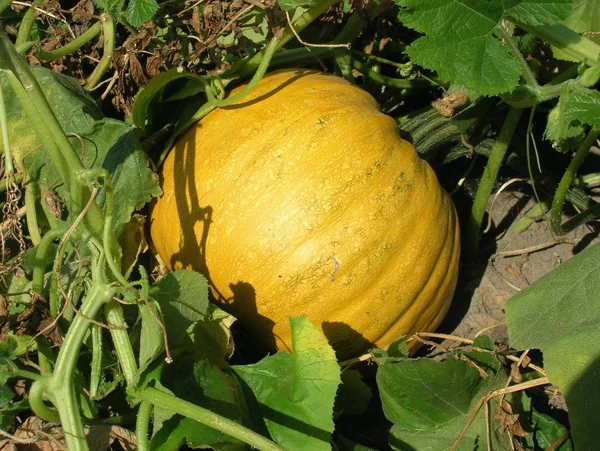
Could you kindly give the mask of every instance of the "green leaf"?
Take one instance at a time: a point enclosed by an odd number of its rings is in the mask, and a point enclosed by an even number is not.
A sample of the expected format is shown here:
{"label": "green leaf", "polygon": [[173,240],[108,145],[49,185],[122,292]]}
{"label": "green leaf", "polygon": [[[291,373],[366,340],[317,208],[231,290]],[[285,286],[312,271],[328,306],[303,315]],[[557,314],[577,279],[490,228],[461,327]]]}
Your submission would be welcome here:
{"label": "green leaf", "polygon": [[565,427],[550,416],[539,412],[533,408],[532,412],[533,434],[533,439],[536,445],[542,449],[548,449],[562,437],[567,437],[558,447],[554,448],[557,451],[572,451],[573,447],[572,442],[568,436],[569,432]]}
{"label": "green leaf", "polygon": [[252,365],[233,367],[237,374],[251,389],[260,405],[266,426],[274,440],[286,450],[329,450],[331,437],[334,427],[332,416],[335,395],[340,382],[340,370],[334,353],[323,334],[304,317],[292,317],[291,321],[293,354],[281,352],[265,358],[256,364]]}
{"label": "green leaf", "polygon": [[176,348],[182,344],[187,334],[187,329],[196,322],[204,319],[207,315],[209,303],[208,298],[208,283],[205,277],[200,273],[183,270],[178,270],[172,272],[150,288],[149,296],[158,302],[163,313],[165,326],[170,347]]}
{"label": "green leaf", "polygon": [[141,323],[139,366],[139,372],[143,371],[147,368],[148,364],[164,351],[164,343],[162,331],[158,321],[164,321],[161,314],[160,307],[156,301],[149,300],[147,304],[143,302],[139,304]]}
{"label": "green leaf", "polygon": [[[173,393],[185,399],[246,426],[252,428],[252,423],[240,383],[235,375],[230,372],[223,371],[205,360],[194,363],[189,359],[182,359],[165,369],[164,379],[169,380],[173,388]],[[158,451],[177,450],[184,444],[194,448],[210,445],[211,449],[224,450],[247,449],[244,444],[216,430],[189,419],[176,415],[164,421],[153,437],[151,449]],[[157,410],[162,410],[160,406],[155,406]],[[185,379],[180,376],[185,375]]]}
{"label": "green leaf", "polygon": [[[32,352],[36,350],[37,346],[35,341],[32,342],[32,337],[28,335],[16,335],[10,330],[5,336],[3,341],[0,342],[0,356],[10,360],[14,360],[24,355],[28,352]],[[27,349],[27,345],[31,342],[31,346]]]}
{"label": "green leaf", "polygon": [[566,151],[573,150],[579,146],[584,135],[584,125],[590,125],[597,128],[600,127],[600,93],[596,90],[587,88],[580,85],[574,81],[564,82],[561,92],[558,103],[554,109],[550,112],[545,132],[546,139],[552,141],[555,148],[560,151]]}
{"label": "green leaf", "polygon": [[318,4],[318,0],[278,0],[279,6],[285,11],[290,12],[294,10],[299,7],[305,7],[309,8],[314,6]]}
{"label": "green leaf", "polygon": [[[390,444],[393,449],[446,450],[451,449],[458,436],[476,407],[481,397],[505,384],[507,377],[500,369],[500,364],[487,364],[490,370],[485,378],[472,366],[465,361],[449,357],[441,363],[430,359],[406,359],[396,362],[389,362],[378,366],[377,381],[385,415],[394,425],[390,431]],[[462,440],[459,449],[471,450],[486,440],[484,409],[481,409]],[[494,431],[492,437],[493,449],[510,449],[508,437]],[[473,351],[465,354],[471,361],[486,362],[489,355],[482,352]],[[491,400],[493,410],[497,405],[497,401]],[[500,371],[491,371],[494,366]]]}
{"label": "green leaf", "polygon": [[156,0],[129,0],[128,6],[125,15],[127,22],[135,27],[140,27],[153,18],[154,14],[158,11],[159,7]]}
{"label": "green leaf", "polygon": [[496,1],[462,0],[393,0],[400,8],[399,19],[403,24],[426,35],[418,39],[408,48],[407,53],[415,63],[436,71],[442,79],[461,84],[483,95],[496,95],[512,91],[517,86],[521,72],[521,65],[510,53],[507,47],[498,40],[494,35],[504,19],[510,17],[520,22],[535,26],[558,23],[570,14],[573,0],[513,0],[504,2]]}
{"label": "green leaf", "polygon": [[124,0],[94,0],[94,4],[105,11],[110,13],[116,16],[121,12],[124,6],[125,2]]}
{"label": "green leaf", "polygon": [[600,373],[600,288],[600,245],[596,244],[559,266],[553,271],[513,297],[506,306],[506,318],[511,346],[520,349],[538,348],[543,352],[545,370],[550,381],[557,386],[566,399],[572,436],[576,449],[594,449],[600,441],[600,430],[597,426],[597,419],[600,414],[600,385],[597,378]]}
{"label": "green leaf", "polygon": [[14,403],[7,407],[0,410],[0,429],[5,431],[9,430],[13,427],[16,416],[25,411],[30,409],[29,403],[27,399],[23,399]]}
{"label": "green leaf", "polygon": [[[32,68],[36,79],[40,84],[62,127],[69,136],[75,150],[80,156],[86,168],[105,168],[111,176],[114,195],[114,215],[113,226],[118,234],[124,225],[130,220],[134,211],[140,208],[152,198],[161,194],[157,176],[150,170],[146,156],[139,147],[132,128],[124,123],[113,119],[102,119],[102,114],[94,102],[74,80],[43,68]],[[51,193],[68,208],[69,194],[53,164],[38,138],[36,133],[24,111],[1,74],[2,89],[7,89],[10,95],[5,96],[8,119],[9,136],[12,151],[18,164],[24,166],[27,172],[39,185],[43,201],[46,193]],[[105,197],[103,188],[97,195],[98,202],[103,205]],[[57,222],[65,218],[53,219],[49,213],[49,218]]]}
{"label": "green leaf", "polygon": [[235,321],[234,317],[220,309],[213,304],[209,304],[208,312],[206,318],[196,322],[191,335],[193,344],[193,351],[196,359],[201,360],[205,359],[217,366],[221,368],[225,368],[229,366],[227,359],[230,358],[234,350],[234,344],[230,328]]}
{"label": "green leaf", "polygon": [[360,372],[356,370],[344,370],[341,374],[341,385],[339,386],[335,402],[334,410],[340,414],[345,415],[356,415],[361,414],[367,411],[368,404],[372,397],[372,393],[370,388],[363,380]]}
{"label": "green leaf", "polygon": [[0,385],[0,409],[4,409],[8,407],[15,394],[11,389],[11,388],[6,385]]}

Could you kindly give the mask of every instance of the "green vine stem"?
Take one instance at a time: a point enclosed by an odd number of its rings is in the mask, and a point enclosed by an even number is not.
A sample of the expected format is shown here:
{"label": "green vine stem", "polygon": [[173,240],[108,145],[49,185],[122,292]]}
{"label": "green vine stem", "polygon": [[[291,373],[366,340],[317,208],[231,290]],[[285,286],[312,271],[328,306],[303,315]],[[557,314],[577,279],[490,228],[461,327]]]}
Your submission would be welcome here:
{"label": "green vine stem", "polygon": [[102,14],[101,19],[103,34],[103,55],[100,61],[86,82],[85,89],[90,90],[94,89],[100,81],[112,63],[113,55],[115,47],[115,42],[116,30],[114,22],[110,14]]}
{"label": "green vine stem", "polygon": [[39,189],[38,183],[33,180],[28,180],[25,189],[25,201],[26,221],[30,239],[33,245],[36,246],[41,242],[41,237],[37,218],[36,199]]}
{"label": "green vine stem", "polygon": [[15,172],[13,162],[12,154],[9,140],[8,125],[8,121],[7,117],[5,104],[4,99],[4,95],[2,87],[0,85],[0,132],[5,160],[5,176],[9,181],[11,177],[13,181]]}
{"label": "green vine stem", "polygon": [[153,404],[147,401],[142,401],[140,404],[136,420],[136,443],[138,451],[149,451],[149,445],[148,441],[149,429],[150,418],[153,410]]}
{"label": "green vine stem", "polygon": [[33,384],[41,387],[35,391],[32,385],[30,399],[35,395],[37,403],[31,405],[35,413],[41,399],[44,395],[48,396],[57,409],[60,417],[60,422],[63,428],[68,449],[72,451],[88,451],[88,446],[84,432],[74,381],[76,365],[79,355],[80,348],[91,324],[89,318],[94,318],[102,306],[111,299],[112,293],[104,276],[104,259],[102,255],[97,255],[96,264],[92,267],[93,282],[84,300],[79,314],[73,320],[64,339],[58,356],[53,374]]}
{"label": "green vine stem", "polygon": [[112,300],[104,305],[104,312],[110,331],[112,339],[127,387],[133,387],[137,379],[137,364],[135,356],[127,330],[127,325],[124,319],[123,311],[121,305],[117,302]]}
{"label": "green vine stem", "polygon": [[555,25],[535,26],[527,25],[513,20],[511,21],[524,30],[540,38],[546,42],[557,47],[567,54],[575,58],[580,61],[584,61],[591,66],[597,66],[600,62],[600,45],[584,37],[567,27],[561,24]]}
{"label": "green vine stem", "polygon": [[97,22],[82,34],[67,44],[51,51],[39,50],[36,54],[37,58],[44,61],[50,61],[72,54],[80,48],[89,42],[99,34],[102,29],[102,22]]}
{"label": "green vine stem", "polygon": [[64,229],[56,227],[50,230],[44,235],[36,249],[32,279],[32,290],[39,295],[43,295],[44,278],[46,271],[49,252],[52,243],[57,239],[64,235]]}
{"label": "green vine stem", "polygon": [[210,87],[207,87],[207,93],[208,101],[202,105],[194,115],[185,123],[177,129],[166,143],[157,163],[160,166],[171,149],[176,139],[188,129],[196,122],[209,113],[214,109],[218,107],[224,107],[240,101],[255,87],[262,78],[268,69],[271,59],[279,46],[279,39],[273,38],[265,49],[266,50],[253,77],[246,87],[234,96],[224,99],[216,99],[210,90]]}
{"label": "green vine stem", "polygon": [[588,209],[572,218],[564,224],[562,224],[562,214],[564,202],[569,188],[572,184],[580,167],[592,146],[596,141],[600,135],[600,129],[593,128],[588,134],[585,139],[581,144],[566,170],[559,184],[553,199],[550,214],[550,222],[552,230],[556,235],[564,235],[596,215],[598,208],[597,206]]}
{"label": "green vine stem", "polygon": [[252,447],[262,451],[284,451],[277,444],[247,428],[242,425],[201,407],[184,400],[178,398],[170,394],[151,387],[146,388],[132,392],[131,395],[139,399],[158,405],[167,410],[179,414],[222,432],[241,441],[248,444]]}
{"label": "green vine stem", "polygon": [[[224,78],[244,78],[255,71],[260,64],[265,55],[265,48],[246,61],[240,62],[240,64],[234,64],[232,68],[222,74]],[[294,29],[298,34],[300,32],[332,6],[338,3],[341,0],[325,0],[315,7],[308,10],[303,14],[293,23]],[[283,34],[280,39],[276,51],[296,36],[288,25],[285,29]]]}
{"label": "green vine stem", "polygon": [[267,71],[269,64],[275,52],[279,47],[280,41],[276,38],[272,38],[265,50],[261,63],[248,84],[238,93],[230,97],[223,99],[213,99],[212,102],[215,107],[225,107],[231,105],[240,101],[250,93],[256,87]]}
{"label": "green vine stem", "polygon": [[476,257],[479,247],[479,236],[481,223],[486,209],[489,197],[493,189],[493,187],[506,152],[514,134],[518,123],[524,110],[511,107],[509,110],[497,139],[492,149],[477,191],[468,221],[465,240],[465,252],[468,258],[472,259]]}
{"label": "green vine stem", "polygon": [[92,359],[90,367],[90,381],[89,394],[91,399],[95,399],[98,393],[98,389],[100,385],[102,373],[102,355],[103,351],[102,328],[96,324],[92,324],[91,328],[92,354]]}
{"label": "green vine stem", "polygon": [[36,0],[30,6],[24,14],[18,29],[17,37],[15,42],[15,46],[19,48],[18,53],[25,53],[20,49],[23,49],[25,44],[29,41],[32,29],[36,19],[36,14],[34,6],[41,6],[44,2],[44,0]]}

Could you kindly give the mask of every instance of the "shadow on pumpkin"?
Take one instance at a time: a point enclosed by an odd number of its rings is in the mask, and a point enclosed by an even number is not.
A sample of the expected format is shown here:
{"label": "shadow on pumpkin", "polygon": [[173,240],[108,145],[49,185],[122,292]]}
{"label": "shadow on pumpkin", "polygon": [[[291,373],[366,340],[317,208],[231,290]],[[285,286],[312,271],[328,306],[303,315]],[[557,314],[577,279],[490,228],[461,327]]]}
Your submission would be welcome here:
{"label": "shadow on pumpkin", "polygon": [[323,322],[321,328],[325,336],[334,349],[338,360],[343,360],[361,355],[370,349],[377,347],[362,335],[347,324],[342,322]]}

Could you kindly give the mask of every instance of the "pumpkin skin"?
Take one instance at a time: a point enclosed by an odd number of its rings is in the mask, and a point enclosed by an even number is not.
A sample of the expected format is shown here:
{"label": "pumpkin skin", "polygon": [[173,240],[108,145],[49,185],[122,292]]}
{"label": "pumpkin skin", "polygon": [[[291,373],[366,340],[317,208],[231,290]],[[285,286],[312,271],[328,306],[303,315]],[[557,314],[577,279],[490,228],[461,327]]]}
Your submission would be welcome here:
{"label": "pumpkin skin", "polygon": [[341,78],[310,70],[283,70],[267,75],[241,103],[212,111],[182,136],[165,160],[161,170],[163,196],[155,203],[151,215],[151,235],[156,251],[170,269],[186,268],[202,272],[208,279],[216,303],[238,319],[256,341],[268,350],[291,348],[291,338],[288,317],[304,315],[321,328],[341,359],[356,356],[373,346],[384,347],[402,334],[435,330],[447,312],[456,285],[460,247],[458,221],[452,201],[440,185],[431,167],[419,158],[412,145],[399,137],[395,120],[381,113],[373,97]]}

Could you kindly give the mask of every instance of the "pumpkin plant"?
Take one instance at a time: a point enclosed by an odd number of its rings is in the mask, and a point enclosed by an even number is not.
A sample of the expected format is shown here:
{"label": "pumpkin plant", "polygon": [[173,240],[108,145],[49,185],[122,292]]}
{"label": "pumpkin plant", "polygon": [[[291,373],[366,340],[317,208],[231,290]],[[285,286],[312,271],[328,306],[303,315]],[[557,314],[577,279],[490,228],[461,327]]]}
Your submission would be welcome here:
{"label": "pumpkin plant", "polygon": [[382,348],[401,335],[435,329],[447,311],[456,285],[459,255],[459,230],[455,208],[428,163],[420,159],[411,144],[400,138],[394,120],[380,112],[373,97],[341,78],[309,70],[288,69],[266,76],[242,102],[212,111],[187,132],[168,155],[161,169],[163,195],[155,204],[151,218],[151,234],[157,252],[170,269],[186,268],[202,272],[208,279],[216,302],[239,319],[265,349],[291,349],[288,317],[304,315],[323,330],[340,357],[355,356],[375,345]]}

